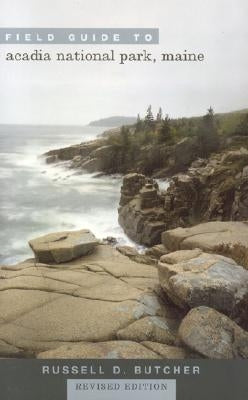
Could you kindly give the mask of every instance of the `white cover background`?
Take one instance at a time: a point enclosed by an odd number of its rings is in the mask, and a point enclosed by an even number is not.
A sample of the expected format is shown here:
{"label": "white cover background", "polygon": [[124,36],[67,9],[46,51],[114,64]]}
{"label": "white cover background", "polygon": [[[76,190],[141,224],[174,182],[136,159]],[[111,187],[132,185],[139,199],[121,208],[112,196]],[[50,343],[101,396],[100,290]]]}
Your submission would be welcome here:
{"label": "white cover background", "polygon": [[[218,113],[247,107],[248,77],[248,63],[247,48],[248,26],[247,22],[248,8],[247,0],[124,0],[1,0],[0,27],[160,27],[160,46],[148,46],[156,54],[167,52],[181,52],[185,50],[206,53],[205,63],[166,63],[148,64],[131,63],[123,66],[109,63],[62,63],[6,62],[3,55],[8,51],[29,51],[42,48],[54,52],[63,50],[67,52],[78,50],[92,51],[107,50],[114,46],[46,46],[4,45],[0,46],[0,123],[37,124],[83,124],[93,119],[114,115],[134,115],[145,110],[148,104],[152,104],[156,109],[161,105],[171,117],[203,114],[211,104]],[[142,51],[143,46],[122,47],[116,46],[115,51]]]}

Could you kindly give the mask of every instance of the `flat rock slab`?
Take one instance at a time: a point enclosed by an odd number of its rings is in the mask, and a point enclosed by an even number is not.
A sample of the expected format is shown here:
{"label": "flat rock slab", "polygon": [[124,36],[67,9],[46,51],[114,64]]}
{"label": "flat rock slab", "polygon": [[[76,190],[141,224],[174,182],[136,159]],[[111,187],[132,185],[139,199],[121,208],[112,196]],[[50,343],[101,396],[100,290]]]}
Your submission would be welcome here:
{"label": "flat rock slab", "polygon": [[242,329],[229,318],[213,309],[206,307],[198,307],[190,311],[183,320],[179,329],[179,335],[182,341],[191,349],[210,359],[223,359],[244,358],[248,358],[248,333]]}
{"label": "flat rock slab", "polygon": [[[169,336],[170,330],[165,324],[167,314],[179,324],[182,316],[172,306],[163,305],[155,290],[159,285],[157,270],[154,266],[135,263],[110,246],[106,245],[97,245],[93,253],[64,264],[45,264],[37,263],[33,260],[29,260],[14,267],[6,267],[0,268],[0,357],[36,357],[38,353],[57,349],[62,346],[71,346],[77,343],[94,342],[88,347],[73,348],[73,358],[78,348],[78,357],[90,356],[95,354],[97,358],[116,354],[121,357],[142,358],[158,357],[154,352],[131,340],[125,351],[125,344],[97,346],[97,343],[116,341],[118,332],[126,329],[135,322],[142,321],[147,317],[159,317],[152,320],[156,328],[151,327],[152,337],[149,331],[137,337],[136,341],[156,339],[163,333]],[[53,353],[55,357],[61,355],[60,351]]]}
{"label": "flat rock slab", "polygon": [[52,359],[56,358],[67,359],[143,359],[175,359],[196,358],[188,349],[176,346],[170,346],[155,342],[147,341],[140,343],[124,340],[120,340],[118,341],[113,341],[94,343],[86,342],[82,342],[75,344],[65,345],[61,346],[56,349],[40,353],[37,357],[39,359]]}
{"label": "flat rock slab", "polygon": [[187,249],[192,249],[199,248],[205,251],[215,252],[219,248],[224,245],[227,245],[231,247],[238,244],[248,248],[248,222],[239,222],[231,221],[225,222],[215,221],[201,224],[188,228],[178,228],[164,232],[162,235],[162,243],[168,250],[173,251]]}
{"label": "flat rock slab", "polygon": [[94,235],[88,230],[81,230],[79,231],[68,231],[49,234],[29,241],[29,244],[35,255],[37,262],[42,263],[53,263],[57,264],[70,261],[78,258],[91,252],[97,244],[98,242]]}
{"label": "flat rock slab", "polygon": [[163,358],[155,352],[146,347],[141,344],[135,342],[129,341],[108,341],[110,342],[90,343],[81,343],[62,346],[54,350],[43,352],[38,355],[38,359],[50,359],[54,358],[69,359],[138,359],[158,359]]}
{"label": "flat rock slab", "polygon": [[248,271],[238,265],[231,259],[220,255],[205,253],[200,250],[181,250],[161,257],[160,261],[158,265],[160,283],[163,289],[173,302],[182,308],[187,309],[205,305],[227,314],[232,318],[237,318],[241,316],[243,310],[247,309],[248,305]]}

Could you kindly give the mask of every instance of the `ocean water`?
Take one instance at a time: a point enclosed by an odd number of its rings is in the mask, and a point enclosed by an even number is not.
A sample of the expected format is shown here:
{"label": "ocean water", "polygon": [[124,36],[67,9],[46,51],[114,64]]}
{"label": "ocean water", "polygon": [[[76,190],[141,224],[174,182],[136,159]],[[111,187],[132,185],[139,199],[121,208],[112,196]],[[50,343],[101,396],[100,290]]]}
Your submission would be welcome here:
{"label": "ocean water", "polygon": [[64,230],[74,230],[88,228],[100,239],[110,236],[116,237],[121,244],[131,244],[118,224],[118,216],[117,212],[120,194],[121,177],[97,177],[93,174],[81,174],[77,171],[66,168],[66,164],[56,165],[48,165],[38,156],[49,150],[93,139],[106,129],[95,127],[66,127],[0,126],[0,260],[0,264],[13,264],[33,256],[27,241],[43,234]]}

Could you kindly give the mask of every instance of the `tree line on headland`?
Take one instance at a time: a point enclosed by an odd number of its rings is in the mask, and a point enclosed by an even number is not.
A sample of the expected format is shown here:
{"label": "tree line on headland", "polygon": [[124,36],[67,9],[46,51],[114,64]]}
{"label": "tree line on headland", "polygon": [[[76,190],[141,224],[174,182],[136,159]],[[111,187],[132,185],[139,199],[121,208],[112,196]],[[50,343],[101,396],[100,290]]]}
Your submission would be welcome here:
{"label": "tree line on headland", "polygon": [[128,126],[122,126],[118,134],[114,133],[109,135],[108,140],[108,144],[114,148],[115,157],[108,160],[113,164],[110,169],[115,169],[116,165],[116,172],[127,172],[131,165],[136,164],[142,149],[152,149],[151,153],[146,151],[146,154],[153,154],[152,159],[147,159],[147,171],[156,169],[156,163],[159,163],[159,149],[166,147],[173,147],[186,138],[194,140],[197,146],[197,156],[206,158],[212,153],[218,151],[222,138],[236,135],[243,136],[248,136],[248,112],[221,114],[215,114],[211,106],[203,117],[171,119],[168,114],[164,114],[161,106],[154,117],[151,104],[147,109],[145,116],[142,118],[138,113],[136,124]]}

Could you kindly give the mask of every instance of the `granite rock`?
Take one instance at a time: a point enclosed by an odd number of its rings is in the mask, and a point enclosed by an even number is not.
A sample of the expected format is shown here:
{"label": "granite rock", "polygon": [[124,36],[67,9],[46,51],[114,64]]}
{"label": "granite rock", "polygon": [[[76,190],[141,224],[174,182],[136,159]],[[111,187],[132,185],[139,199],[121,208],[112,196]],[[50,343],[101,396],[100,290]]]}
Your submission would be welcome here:
{"label": "granite rock", "polygon": [[182,321],[179,330],[179,335],[186,346],[188,346],[190,349],[199,353],[206,358],[215,359],[223,359],[246,358],[248,357],[248,333],[242,329],[234,322],[226,316],[210,308],[202,306],[191,310]]}
{"label": "granite rock", "polygon": [[92,233],[88,230],[82,230],[78,231],[71,231],[59,232],[46,235],[29,241],[29,244],[33,251],[35,255],[37,262],[44,263],[59,263],[66,262],[71,260],[87,254],[91,252],[94,248],[97,245],[98,241]]}

